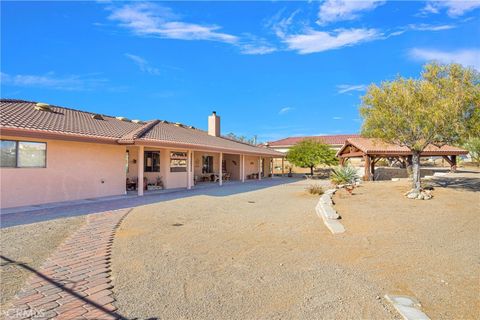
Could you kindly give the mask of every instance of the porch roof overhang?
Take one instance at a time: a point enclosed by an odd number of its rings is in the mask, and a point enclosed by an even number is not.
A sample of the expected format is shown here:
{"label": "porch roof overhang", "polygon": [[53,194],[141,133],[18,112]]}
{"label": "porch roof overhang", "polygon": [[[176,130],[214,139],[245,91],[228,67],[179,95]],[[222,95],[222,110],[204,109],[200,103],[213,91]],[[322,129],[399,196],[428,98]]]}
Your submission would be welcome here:
{"label": "porch roof overhang", "polygon": [[262,152],[264,150],[252,151],[242,150],[230,148],[226,148],[216,147],[204,144],[195,144],[181,143],[173,141],[163,140],[151,140],[143,139],[141,140],[137,140],[131,145],[140,145],[152,147],[166,148],[170,148],[187,149],[195,151],[206,151],[219,152],[231,154],[239,154],[257,156],[261,156],[277,158],[283,158],[287,156],[280,152],[271,149],[265,148],[256,148],[259,149],[266,149]]}
{"label": "porch roof overhang", "polygon": [[[368,138],[352,138],[347,140],[340,150],[337,152],[336,156],[340,158],[350,158],[367,156],[380,157],[399,157],[412,155],[412,152],[406,147],[394,144],[386,143],[378,139]],[[421,157],[436,156],[455,156],[468,154],[468,151],[457,147],[446,145],[439,147],[432,145],[428,145],[420,155]]]}
{"label": "porch roof overhang", "polygon": [[78,142],[103,143],[101,144],[118,144],[117,138],[96,136],[84,134],[72,133],[62,131],[46,130],[26,128],[6,127],[0,127],[0,135],[5,136],[11,136],[29,138],[36,138],[45,139],[60,140]]}

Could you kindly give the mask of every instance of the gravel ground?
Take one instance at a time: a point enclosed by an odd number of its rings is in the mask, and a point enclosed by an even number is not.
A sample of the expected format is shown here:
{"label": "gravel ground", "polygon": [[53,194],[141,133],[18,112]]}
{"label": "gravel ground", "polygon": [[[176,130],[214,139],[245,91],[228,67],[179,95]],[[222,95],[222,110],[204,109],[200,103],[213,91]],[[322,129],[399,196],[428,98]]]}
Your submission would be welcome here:
{"label": "gravel ground", "polygon": [[233,192],[221,196],[201,195],[135,208],[125,219],[117,232],[114,243],[112,259],[112,273],[117,306],[120,313],[129,318],[192,319],[270,319],[290,318],[315,319],[361,318],[366,319],[394,319],[398,317],[381,297],[385,292],[383,286],[358,270],[355,264],[349,265],[337,262],[336,258],[350,252],[342,245],[342,239],[332,236],[315,213],[314,209],[319,197],[306,194],[304,189],[306,182],[297,182],[249,192]]}
{"label": "gravel ground", "polygon": [[344,266],[354,266],[357,270],[383,284],[388,293],[404,294],[414,296],[422,303],[423,309],[432,319],[480,319],[480,270],[478,262],[480,257],[480,173],[457,173],[449,178],[436,179],[436,185],[448,186],[448,188],[436,187],[433,192],[434,198],[428,201],[408,200],[402,194],[410,189],[409,181],[391,182],[374,182],[365,184],[356,190],[353,197],[342,191],[335,195],[336,208],[342,216],[342,222],[348,232],[338,239],[348,250],[348,254],[331,257]]}
{"label": "gravel ground", "polygon": [[[33,268],[38,268],[42,263],[55,249],[64,239],[81,226],[86,217],[77,217],[75,218],[61,219],[27,225],[0,229],[0,251],[1,255],[17,262],[26,264]],[[0,291],[2,311],[7,305],[9,300],[20,290],[26,279],[30,276],[30,272],[17,265],[9,263],[1,258],[0,276],[1,282]]]}

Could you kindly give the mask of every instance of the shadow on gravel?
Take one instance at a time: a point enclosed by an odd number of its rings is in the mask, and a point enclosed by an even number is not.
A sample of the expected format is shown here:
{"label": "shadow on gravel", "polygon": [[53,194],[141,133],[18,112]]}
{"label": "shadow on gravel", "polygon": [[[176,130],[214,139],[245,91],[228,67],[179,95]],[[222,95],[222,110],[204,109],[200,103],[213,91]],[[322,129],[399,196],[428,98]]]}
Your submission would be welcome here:
{"label": "shadow on gravel", "polygon": [[170,192],[155,194],[146,194],[142,197],[134,196],[127,196],[119,199],[99,201],[77,204],[66,204],[50,208],[27,209],[23,211],[8,213],[2,213],[0,216],[0,228],[4,228],[13,226],[33,223],[61,218],[71,217],[108,211],[129,208],[161,202],[202,195],[217,197],[221,197],[255,191],[280,185],[285,185],[302,180],[295,178],[275,178],[243,183],[225,183],[222,187],[216,186],[203,186],[196,189],[188,190],[177,190]]}
{"label": "shadow on gravel", "polygon": [[14,265],[22,268],[36,275],[51,284],[59,288],[63,291],[74,297],[78,300],[82,301],[105,314],[115,318],[116,319],[127,320],[127,318],[116,312],[107,309],[93,301],[85,297],[73,290],[69,288],[65,287],[65,283],[58,282],[58,281],[51,278],[31,267],[21,262],[18,262],[2,255],[0,257],[2,260],[1,266]]}
{"label": "shadow on gravel", "polygon": [[480,177],[478,178],[468,178],[461,177],[457,178],[436,178],[436,179],[432,181],[434,186],[447,188],[467,190],[468,191],[480,191]]}

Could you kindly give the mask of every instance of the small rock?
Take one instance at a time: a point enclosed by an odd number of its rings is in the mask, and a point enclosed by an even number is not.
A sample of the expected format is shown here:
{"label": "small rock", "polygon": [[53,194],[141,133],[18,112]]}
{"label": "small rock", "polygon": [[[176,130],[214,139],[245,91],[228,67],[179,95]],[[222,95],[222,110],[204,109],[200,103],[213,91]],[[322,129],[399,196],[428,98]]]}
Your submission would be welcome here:
{"label": "small rock", "polygon": [[420,193],[413,192],[411,193],[409,193],[405,196],[408,196],[406,197],[410,199],[414,199],[418,198],[419,194]]}

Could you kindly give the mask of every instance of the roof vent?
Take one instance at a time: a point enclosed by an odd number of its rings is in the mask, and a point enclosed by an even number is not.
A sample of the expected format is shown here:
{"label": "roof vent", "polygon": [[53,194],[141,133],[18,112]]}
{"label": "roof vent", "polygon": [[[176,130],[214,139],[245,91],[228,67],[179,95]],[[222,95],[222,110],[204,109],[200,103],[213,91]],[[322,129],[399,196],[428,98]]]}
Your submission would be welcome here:
{"label": "roof vent", "polygon": [[128,118],[124,117],[116,117],[117,120],[125,121],[126,122],[131,122]]}
{"label": "roof vent", "polygon": [[49,112],[53,111],[50,106],[49,104],[45,103],[36,103],[35,107],[34,108],[35,110],[44,111],[51,111]]}
{"label": "roof vent", "polygon": [[98,114],[93,114],[92,117],[93,119],[100,120],[105,120],[102,115]]}
{"label": "roof vent", "polygon": [[134,123],[141,124],[145,123],[145,122],[141,120],[136,119],[131,121]]}

